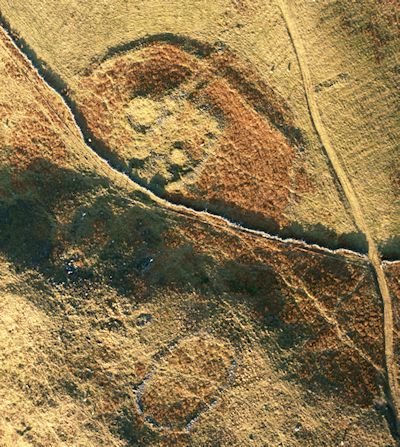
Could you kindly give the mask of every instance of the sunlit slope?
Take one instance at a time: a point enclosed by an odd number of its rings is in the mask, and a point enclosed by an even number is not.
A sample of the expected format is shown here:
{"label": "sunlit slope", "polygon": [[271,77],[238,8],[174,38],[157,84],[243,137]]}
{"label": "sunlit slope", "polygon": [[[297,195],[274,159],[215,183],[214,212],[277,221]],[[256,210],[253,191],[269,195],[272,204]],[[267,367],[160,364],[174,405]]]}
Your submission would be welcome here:
{"label": "sunlit slope", "polygon": [[399,81],[398,58],[400,53],[399,10],[398,2],[366,0],[362,2],[347,2],[339,0],[312,2],[306,1],[290,2],[294,20],[305,50],[305,57],[310,68],[314,93],[328,137],[339,157],[353,186],[367,222],[384,255],[399,257],[400,243],[400,186],[399,182],[400,164],[400,146]]}
{"label": "sunlit slope", "polygon": [[[264,82],[286,104],[291,114],[293,127],[300,130],[304,137],[304,144],[296,148],[293,169],[305,171],[308,188],[294,188],[290,185],[289,199],[279,213],[279,218],[267,207],[251,222],[254,226],[267,228],[270,221],[278,225],[281,232],[332,245],[345,245],[365,250],[365,246],[354,225],[339,187],[333,177],[310,119],[301,76],[292,44],[279,9],[275,3],[215,2],[211,5],[200,2],[187,5],[177,1],[158,7],[152,2],[139,5],[132,3],[114,3],[112,9],[104,3],[95,2],[82,4],[47,2],[39,7],[16,2],[1,1],[0,5],[3,16],[53,72],[60,76],[70,89],[69,95],[73,101],[89,92],[81,90],[82,80],[92,68],[97,66],[101,58],[112,55],[109,50],[145,37],[170,34],[196,40],[206,45],[229,50],[240,62],[254,71],[252,82]],[[268,175],[264,175],[251,194],[236,181],[232,186],[237,197],[218,195],[218,187],[213,194],[215,204],[220,201],[227,217],[238,220],[237,206],[245,214],[250,205],[260,203],[272,194],[263,184],[269,181]],[[261,142],[260,164],[267,163],[271,149],[266,143]],[[238,157],[244,159],[249,158],[244,143],[237,150]],[[163,147],[156,144],[153,150],[156,155]],[[219,163],[210,168],[222,173]],[[125,116],[120,124],[124,127],[128,125]],[[223,168],[230,172],[230,164],[224,164]],[[139,146],[136,159],[143,155]],[[201,192],[202,198],[207,200],[207,194]],[[246,130],[241,139],[246,142]],[[118,89],[118,81],[114,79],[114,84]],[[249,146],[255,146],[249,139]],[[225,182],[229,184],[229,174]],[[125,150],[121,143],[120,150]]]}
{"label": "sunlit slope", "polygon": [[243,233],[224,224],[211,224],[152,203],[129,183],[123,189],[118,175],[90,154],[62,101],[42,81],[2,33],[0,78],[6,81],[1,121],[0,238],[0,377],[0,440],[6,447],[77,446],[81,447],[176,446],[198,445],[249,446],[281,443],[299,446],[333,445],[340,438],[352,445],[394,445],[384,414],[390,419],[382,392],[385,383],[382,308],[367,258],[347,252],[333,252]]}
{"label": "sunlit slope", "polygon": [[[23,171],[37,163],[51,163],[61,168],[67,168],[83,172],[87,171],[94,175],[103,171],[98,161],[94,160],[83,141],[81,134],[74,121],[70,112],[58,94],[41,81],[38,75],[28,60],[24,58],[5,33],[0,29],[0,70],[3,87],[0,91],[0,117],[1,121],[0,134],[0,142],[2,149],[0,156],[3,170],[9,169],[9,173],[15,173]],[[0,180],[4,184],[6,178],[4,174]]]}

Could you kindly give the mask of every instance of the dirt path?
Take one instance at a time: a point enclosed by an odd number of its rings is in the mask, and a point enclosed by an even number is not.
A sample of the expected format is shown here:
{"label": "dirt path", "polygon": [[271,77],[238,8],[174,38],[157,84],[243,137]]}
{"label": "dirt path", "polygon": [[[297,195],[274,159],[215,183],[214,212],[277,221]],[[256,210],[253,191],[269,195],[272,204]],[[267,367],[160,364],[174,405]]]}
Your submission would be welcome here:
{"label": "dirt path", "polygon": [[296,23],[291,7],[290,2],[279,1],[283,18],[297,58],[304,86],[307,103],[312,121],[321,143],[347,199],[356,225],[361,232],[365,234],[368,244],[368,256],[375,271],[378,288],[382,298],[384,311],[384,333],[387,381],[389,389],[388,396],[395,418],[397,431],[400,435],[400,401],[399,386],[397,380],[397,366],[394,351],[393,305],[391,299],[380,257],[376,244],[364,217],[362,209],[352,184],[346,173],[345,169],[330,141],[322,120],[314,93],[314,89],[309,68],[307,64],[307,57]]}
{"label": "dirt path", "polygon": [[374,362],[373,358],[372,358],[360,348],[357,345],[345,331],[343,331],[336,318],[330,315],[330,312],[316,296],[309,291],[304,281],[300,281],[301,285],[296,285],[287,280],[286,278],[282,277],[283,281],[287,287],[296,293],[306,296],[313,305],[323,319],[334,329],[339,340],[345,345],[355,351],[379,373],[384,377],[384,372],[382,367],[378,364]]}
{"label": "dirt path", "polygon": [[[67,102],[62,93],[46,81],[36,68],[35,64],[18,44],[10,33],[3,25],[0,28],[5,34],[21,56],[28,62],[38,79],[46,85],[54,94],[58,96],[70,114],[73,122],[73,128],[67,123],[50,101],[41,95],[44,102],[57,119],[59,125],[65,129],[76,142],[79,147],[84,147],[85,151],[81,151],[80,156],[99,169],[99,173],[103,173],[110,178],[119,186],[129,190],[140,191],[155,203],[166,209],[182,215],[191,220],[200,221],[212,226],[221,228],[225,231],[229,231],[233,233],[239,232],[276,241],[288,245],[296,245],[308,250],[322,251],[326,254],[335,256],[348,254],[353,257],[352,261],[356,262],[358,257],[363,261],[367,258],[364,254],[351,250],[342,248],[334,249],[330,249],[324,246],[308,243],[300,239],[290,238],[284,238],[259,230],[249,228],[220,215],[213,214],[205,210],[201,211],[193,209],[188,206],[173,203],[157,195],[153,192],[145,187],[137,183],[125,173],[112,166],[109,161],[100,156],[90,145],[90,142],[85,144],[85,138],[81,129],[78,124],[74,114]],[[27,81],[41,94],[35,79],[27,72],[15,62],[16,67],[23,73]]]}
{"label": "dirt path", "polygon": [[[294,47],[302,74],[310,115],[317,133],[348,200],[357,226],[366,236],[369,247],[368,256],[374,268],[380,293],[382,297],[384,306],[384,328],[386,368],[389,389],[388,396],[395,418],[398,432],[400,433],[400,425],[399,420],[400,410],[399,393],[396,375],[397,369],[394,356],[393,323],[393,310],[389,292],[378,251],[364,219],[362,211],[355,193],[330,142],[323,125],[313,93],[311,78],[305,59],[305,53],[289,9],[285,4],[281,3],[282,13],[286,23],[288,32]],[[295,239],[285,239],[267,233],[263,231],[250,229],[221,216],[204,211],[199,211],[183,205],[174,204],[158,196],[151,191],[133,181],[129,176],[113,167],[92,148],[84,142],[84,136],[76,121],[75,117],[64,97],[40,75],[33,62],[17,44],[7,30],[2,27],[3,30],[23,58],[28,61],[41,81],[57,95],[58,95],[71,115],[74,123],[74,130],[69,126],[49,101],[45,100],[48,107],[57,116],[60,123],[76,140],[79,145],[85,145],[87,151],[82,156],[99,168],[103,172],[112,178],[118,184],[131,190],[140,191],[156,203],[165,208],[196,221],[200,221],[233,233],[241,232],[287,244],[300,246],[307,250],[318,250],[334,256],[347,253],[354,256],[352,262],[356,261],[356,256],[362,259],[366,257],[358,252],[342,249],[332,250],[325,247]],[[27,79],[37,90],[37,86],[29,74],[25,73]],[[79,130],[79,136],[75,131]]]}

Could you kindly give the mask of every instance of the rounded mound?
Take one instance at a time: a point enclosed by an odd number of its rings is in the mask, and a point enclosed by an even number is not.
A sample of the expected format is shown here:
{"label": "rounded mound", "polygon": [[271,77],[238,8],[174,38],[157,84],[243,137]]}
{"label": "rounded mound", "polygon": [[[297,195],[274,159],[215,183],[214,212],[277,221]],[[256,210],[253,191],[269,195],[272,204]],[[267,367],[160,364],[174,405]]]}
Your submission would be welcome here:
{"label": "rounded mound", "polygon": [[81,78],[76,99],[78,107],[86,122],[86,127],[104,154],[115,160],[137,181],[170,200],[185,203],[197,208],[206,208],[236,220],[248,220],[256,226],[261,221],[272,221],[279,225],[285,223],[284,211],[291,199],[296,200],[299,193],[307,188],[307,177],[298,159],[302,143],[301,132],[292,125],[291,113],[284,101],[229,50],[215,49],[206,53],[190,51],[181,39],[169,42],[153,41],[124,53],[115,55],[93,68]]}

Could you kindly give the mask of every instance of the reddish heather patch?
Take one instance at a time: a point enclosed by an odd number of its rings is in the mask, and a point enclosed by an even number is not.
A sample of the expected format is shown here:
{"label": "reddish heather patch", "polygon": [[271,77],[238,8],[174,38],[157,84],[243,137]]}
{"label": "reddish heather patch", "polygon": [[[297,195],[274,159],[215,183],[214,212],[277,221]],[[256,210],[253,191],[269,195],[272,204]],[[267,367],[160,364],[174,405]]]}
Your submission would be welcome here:
{"label": "reddish heather patch", "polygon": [[[128,166],[129,162],[121,148],[132,147],[132,143],[136,138],[140,139],[140,131],[132,125],[126,115],[126,106],[134,97],[145,96],[157,101],[173,92],[199,109],[205,110],[220,124],[221,132],[210,154],[200,150],[205,141],[191,137],[191,147],[182,148],[201,168],[195,169],[190,181],[164,193],[170,198],[188,203],[204,202],[231,218],[238,219],[254,215],[255,225],[266,219],[282,225],[286,223],[284,211],[290,201],[298,200],[299,195],[310,188],[310,183],[298,157],[299,132],[293,128],[291,114],[287,106],[266,83],[258,80],[254,72],[240,63],[230,51],[215,53],[200,59],[174,45],[159,42],[113,58],[104,62],[82,78],[75,98],[91,133],[100,143],[103,150],[116,157]],[[199,155],[206,158],[199,161]]]}

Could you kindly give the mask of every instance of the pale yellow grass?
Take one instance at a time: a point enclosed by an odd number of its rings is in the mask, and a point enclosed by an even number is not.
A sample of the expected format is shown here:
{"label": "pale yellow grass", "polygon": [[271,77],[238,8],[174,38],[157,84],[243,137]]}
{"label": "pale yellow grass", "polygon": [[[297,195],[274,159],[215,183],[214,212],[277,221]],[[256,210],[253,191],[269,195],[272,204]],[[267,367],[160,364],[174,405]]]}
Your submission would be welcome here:
{"label": "pale yellow grass", "polygon": [[232,2],[227,0],[186,2],[176,1],[161,4],[154,0],[144,3],[116,1],[111,8],[108,2],[88,1],[83,3],[68,1],[29,2],[0,0],[0,9],[12,28],[20,34],[36,52],[73,90],[76,86],[82,71],[96,59],[103,56],[109,48],[146,36],[162,33],[171,33],[186,36],[213,44],[221,41],[228,45],[238,56],[257,70],[259,77],[270,85],[287,101],[294,113],[295,125],[304,131],[308,141],[303,161],[315,187],[301,196],[301,200],[291,202],[285,211],[285,216],[288,220],[313,225],[319,223],[334,230],[339,234],[356,231],[346,203],[341,198],[309,116],[301,76],[292,45],[279,9],[275,1],[261,2]]}

